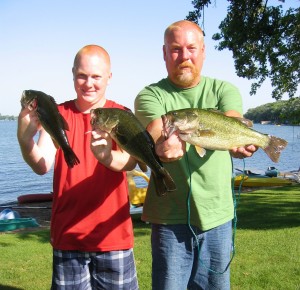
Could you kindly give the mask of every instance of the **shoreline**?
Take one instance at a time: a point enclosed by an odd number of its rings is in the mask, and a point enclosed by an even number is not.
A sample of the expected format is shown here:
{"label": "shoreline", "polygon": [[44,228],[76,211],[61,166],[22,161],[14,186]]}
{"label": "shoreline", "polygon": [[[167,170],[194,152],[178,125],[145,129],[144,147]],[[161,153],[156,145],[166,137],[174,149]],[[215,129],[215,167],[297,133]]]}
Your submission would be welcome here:
{"label": "shoreline", "polygon": [[[18,212],[21,218],[34,218],[39,225],[40,226],[36,227],[26,228],[3,232],[0,232],[0,234],[10,232],[30,231],[50,228],[51,220],[52,204],[52,200],[29,200],[24,201],[26,202],[11,201],[0,203],[0,212],[6,209],[10,209]],[[299,184],[300,180],[300,172],[296,170],[294,171],[282,172],[279,174],[280,178],[287,180],[292,180],[292,184]],[[257,190],[266,188],[270,188],[270,186],[241,186],[240,192],[237,191],[239,190],[238,186],[234,189],[236,194],[241,193],[249,193]],[[280,187],[285,186],[284,184],[277,186],[271,186],[272,187]],[[137,213],[140,213],[140,207]],[[136,214],[133,211],[132,214]],[[273,177],[268,177],[271,179]]]}

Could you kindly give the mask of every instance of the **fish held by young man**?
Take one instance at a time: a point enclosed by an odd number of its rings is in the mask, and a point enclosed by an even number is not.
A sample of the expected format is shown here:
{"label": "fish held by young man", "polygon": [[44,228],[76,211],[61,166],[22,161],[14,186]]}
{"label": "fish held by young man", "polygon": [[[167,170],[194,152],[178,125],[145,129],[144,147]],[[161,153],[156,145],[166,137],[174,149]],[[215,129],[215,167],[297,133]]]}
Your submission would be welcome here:
{"label": "fish held by young man", "polygon": [[194,108],[186,108],[188,109],[183,109],[171,111],[162,116],[164,127],[167,134],[169,137],[174,131],[178,131],[180,138],[185,141],[195,146],[198,153],[202,158],[205,155],[206,151],[205,149],[214,150],[230,150],[237,147],[241,147],[253,144],[264,150],[265,152],[273,162],[278,162],[282,150],[284,150],[288,143],[286,140],[256,131],[248,127],[251,122],[239,118],[231,117],[225,115],[219,111]]}
{"label": "fish held by young man", "polygon": [[21,101],[21,106],[35,112],[42,126],[48,133],[51,137],[56,147],[60,147],[63,151],[65,160],[69,167],[71,168],[80,163],[80,161],[70,146],[65,130],[69,130],[68,124],[61,114],[59,113],[56,102],[52,96],[48,95],[43,92],[34,90],[24,90],[22,94]]}
{"label": "fish held by young man", "polygon": [[143,171],[147,170],[146,164],[150,168],[158,196],[164,196],[167,192],[176,190],[176,186],[168,171],[164,168],[159,158],[155,152],[155,145],[152,137],[130,110],[125,110],[117,108],[98,108],[91,110],[91,125],[94,131],[95,130],[99,129],[110,134],[111,138],[117,143],[119,147],[135,158],[136,158],[140,167]]}

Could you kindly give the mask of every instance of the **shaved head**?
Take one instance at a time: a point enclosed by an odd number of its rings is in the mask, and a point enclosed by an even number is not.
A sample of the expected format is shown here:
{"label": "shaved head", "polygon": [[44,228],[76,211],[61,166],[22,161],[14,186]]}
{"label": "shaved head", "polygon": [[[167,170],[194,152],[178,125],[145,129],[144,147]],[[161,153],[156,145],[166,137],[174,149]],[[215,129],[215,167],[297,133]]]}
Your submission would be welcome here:
{"label": "shaved head", "polygon": [[74,59],[74,62],[72,70],[73,74],[74,87],[77,94],[76,105],[82,113],[89,113],[92,108],[101,107],[104,105],[106,100],[105,95],[106,89],[112,76],[110,58],[108,52],[103,47],[96,45],[86,45],[78,51]]}
{"label": "shaved head", "polygon": [[189,30],[198,31],[201,36],[201,40],[202,42],[204,38],[203,37],[204,35],[202,30],[196,23],[186,20],[182,20],[175,22],[167,27],[164,34],[164,43],[166,44],[168,37],[177,30],[187,29]]}
{"label": "shaved head", "polygon": [[75,57],[73,66],[73,70],[76,70],[80,61],[83,56],[95,57],[100,57],[108,66],[110,69],[110,57],[108,53],[103,47],[96,45],[88,45],[86,46],[85,46],[78,51]]}

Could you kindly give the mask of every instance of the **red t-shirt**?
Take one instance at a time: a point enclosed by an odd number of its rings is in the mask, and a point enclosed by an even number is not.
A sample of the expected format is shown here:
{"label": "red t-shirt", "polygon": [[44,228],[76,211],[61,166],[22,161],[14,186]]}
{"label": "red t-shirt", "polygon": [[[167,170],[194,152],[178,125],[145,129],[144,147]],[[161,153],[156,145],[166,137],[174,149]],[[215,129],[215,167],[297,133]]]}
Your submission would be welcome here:
{"label": "red t-shirt", "polygon": [[[54,194],[53,199],[51,226],[51,243],[54,249],[65,250],[94,251],[107,251],[128,249],[133,247],[133,233],[128,194],[128,188],[126,176],[126,172],[115,172],[106,168],[96,159],[90,149],[90,143],[91,133],[84,134],[91,130],[90,119],[90,114],[83,114],[77,110],[74,100],[58,105],[58,109],[67,122],[70,130],[66,132],[71,147],[80,160],[80,164],[76,165],[72,168],[68,168],[61,149],[57,150],[54,168],[53,187]],[[111,107],[124,108],[124,107],[108,99],[104,107]],[[117,146],[113,143],[114,148]]]}

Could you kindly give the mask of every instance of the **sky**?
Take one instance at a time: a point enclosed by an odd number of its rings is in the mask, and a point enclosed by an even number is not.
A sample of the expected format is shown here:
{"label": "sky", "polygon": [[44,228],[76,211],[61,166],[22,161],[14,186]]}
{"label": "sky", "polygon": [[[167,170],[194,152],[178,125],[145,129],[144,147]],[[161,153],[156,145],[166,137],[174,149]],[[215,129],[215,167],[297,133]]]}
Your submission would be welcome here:
{"label": "sky", "polygon": [[[110,53],[112,65],[112,79],[106,93],[106,97],[133,109],[135,97],[144,86],[158,81],[167,76],[162,54],[163,36],[165,28],[172,23],[185,18],[193,9],[192,0],[116,0],[112,1],[96,0],[81,1],[73,0],[0,0],[0,81],[1,85],[0,96],[1,103],[0,114],[17,116],[20,110],[20,99],[23,90],[28,89],[39,90],[53,96],[57,103],[76,98],[71,71],[75,54],[82,47],[88,44],[96,44],[104,47]],[[211,5],[205,9],[204,25],[206,50],[206,59],[201,74],[230,82],[239,88],[243,99],[244,112],[251,108],[274,101],[271,97],[272,88],[269,81],[265,82],[255,96],[249,96],[251,81],[238,77],[235,72],[234,63],[231,52],[227,50],[219,51],[215,49],[217,42],[212,39],[212,35],[219,31],[218,27],[221,21],[225,18],[228,2],[223,0],[216,0],[216,4]],[[277,0],[269,0],[269,4],[281,4],[284,8],[299,5],[299,0],[290,0],[283,4]]]}

